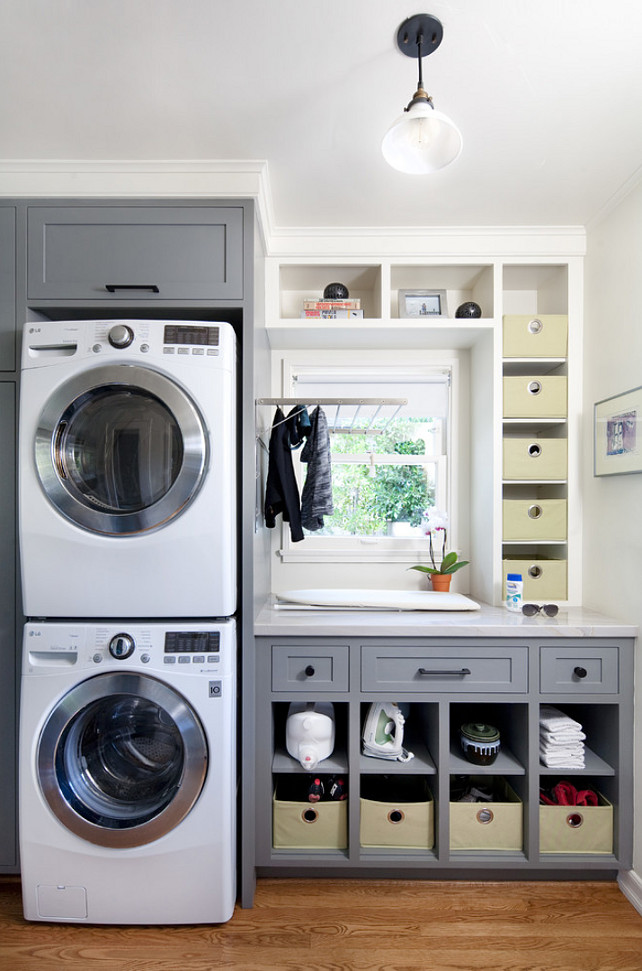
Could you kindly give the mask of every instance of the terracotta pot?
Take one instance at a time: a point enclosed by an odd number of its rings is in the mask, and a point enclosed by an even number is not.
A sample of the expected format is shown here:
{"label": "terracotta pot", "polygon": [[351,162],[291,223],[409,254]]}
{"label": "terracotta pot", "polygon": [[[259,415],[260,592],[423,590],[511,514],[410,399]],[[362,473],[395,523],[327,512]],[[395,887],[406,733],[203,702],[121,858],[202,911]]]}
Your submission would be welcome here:
{"label": "terracotta pot", "polygon": [[431,574],[432,590],[437,591],[445,592],[449,591],[452,578],[452,574]]}

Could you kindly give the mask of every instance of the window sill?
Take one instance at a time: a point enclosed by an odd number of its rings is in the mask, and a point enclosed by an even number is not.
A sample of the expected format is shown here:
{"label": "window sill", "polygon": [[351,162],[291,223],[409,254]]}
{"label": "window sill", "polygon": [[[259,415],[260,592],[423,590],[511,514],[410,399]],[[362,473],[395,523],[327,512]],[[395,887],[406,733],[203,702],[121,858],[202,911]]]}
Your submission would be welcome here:
{"label": "window sill", "polygon": [[415,564],[423,559],[419,551],[407,550],[394,550],[377,548],[375,544],[367,546],[361,549],[327,550],[304,548],[305,540],[298,549],[282,549],[278,551],[282,562],[344,563],[351,562],[368,563],[379,562]]}

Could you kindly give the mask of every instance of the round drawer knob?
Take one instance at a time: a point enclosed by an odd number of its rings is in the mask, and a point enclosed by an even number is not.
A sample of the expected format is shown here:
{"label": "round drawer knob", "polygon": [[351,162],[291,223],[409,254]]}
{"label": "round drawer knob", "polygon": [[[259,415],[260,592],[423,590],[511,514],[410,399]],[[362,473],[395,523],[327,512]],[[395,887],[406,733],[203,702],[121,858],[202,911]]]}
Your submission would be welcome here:
{"label": "round drawer knob", "polygon": [[582,679],[587,677],[587,672],[586,668],[577,665],[574,669],[574,674],[577,678]]}
{"label": "round drawer knob", "polygon": [[315,672],[315,668],[311,665],[307,665],[304,672],[307,677],[311,677],[314,676]]}

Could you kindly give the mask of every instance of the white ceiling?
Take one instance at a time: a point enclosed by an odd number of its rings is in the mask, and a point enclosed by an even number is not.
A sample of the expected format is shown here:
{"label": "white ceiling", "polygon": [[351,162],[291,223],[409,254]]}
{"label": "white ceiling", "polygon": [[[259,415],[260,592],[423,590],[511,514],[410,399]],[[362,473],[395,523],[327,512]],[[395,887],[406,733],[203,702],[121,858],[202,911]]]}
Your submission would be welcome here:
{"label": "white ceiling", "polygon": [[[0,0],[0,155],[1,159],[267,160],[275,227],[581,226],[591,222],[639,174],[642,163],[642,6],[638,0],[439,0],[419,4],[398,0]],[[415,91],[417,63],[396,50],[396,30],[405,17],[426,12],[442,20],[445,36],[439,49],[424,61],[424,83],[439,109],[453,117],[464,135],[464,152],[454,165],[430,176],[406,176],[389,168],[380,154],[381,138]]]}

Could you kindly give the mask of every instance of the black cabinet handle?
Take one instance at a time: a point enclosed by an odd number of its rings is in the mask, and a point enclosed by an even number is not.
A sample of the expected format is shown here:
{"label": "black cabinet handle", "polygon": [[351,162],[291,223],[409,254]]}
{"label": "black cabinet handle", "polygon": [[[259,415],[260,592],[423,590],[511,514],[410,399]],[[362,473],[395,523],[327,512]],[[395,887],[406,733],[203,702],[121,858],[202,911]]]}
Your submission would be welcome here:
{"label": "black cabinet handle", "polygon": [[114,293],[118,290],[144,290],[156,293],[160,293],[158,285],[120,285],[106,284],[105,288],[109,293]]}
{"label": "black cabinet handle", "polygon": [[574,673],[577,678],[582,679],[586,677],[588,672],[587,672],[586,668],[577,665],[574,669]]}
{"label": "black cabinet handle", "polygon": [[421,676],[464,676],[472,674],[470,668],[462,668],[458,670],[429,670],[422,667],[418,669],[418,674]]}
{"label": "black cabinet handle", "polygon": [[315,669],[312,665],[308,665],[305,669],[304,674],[308,677],[313,677],[315,673]]}

